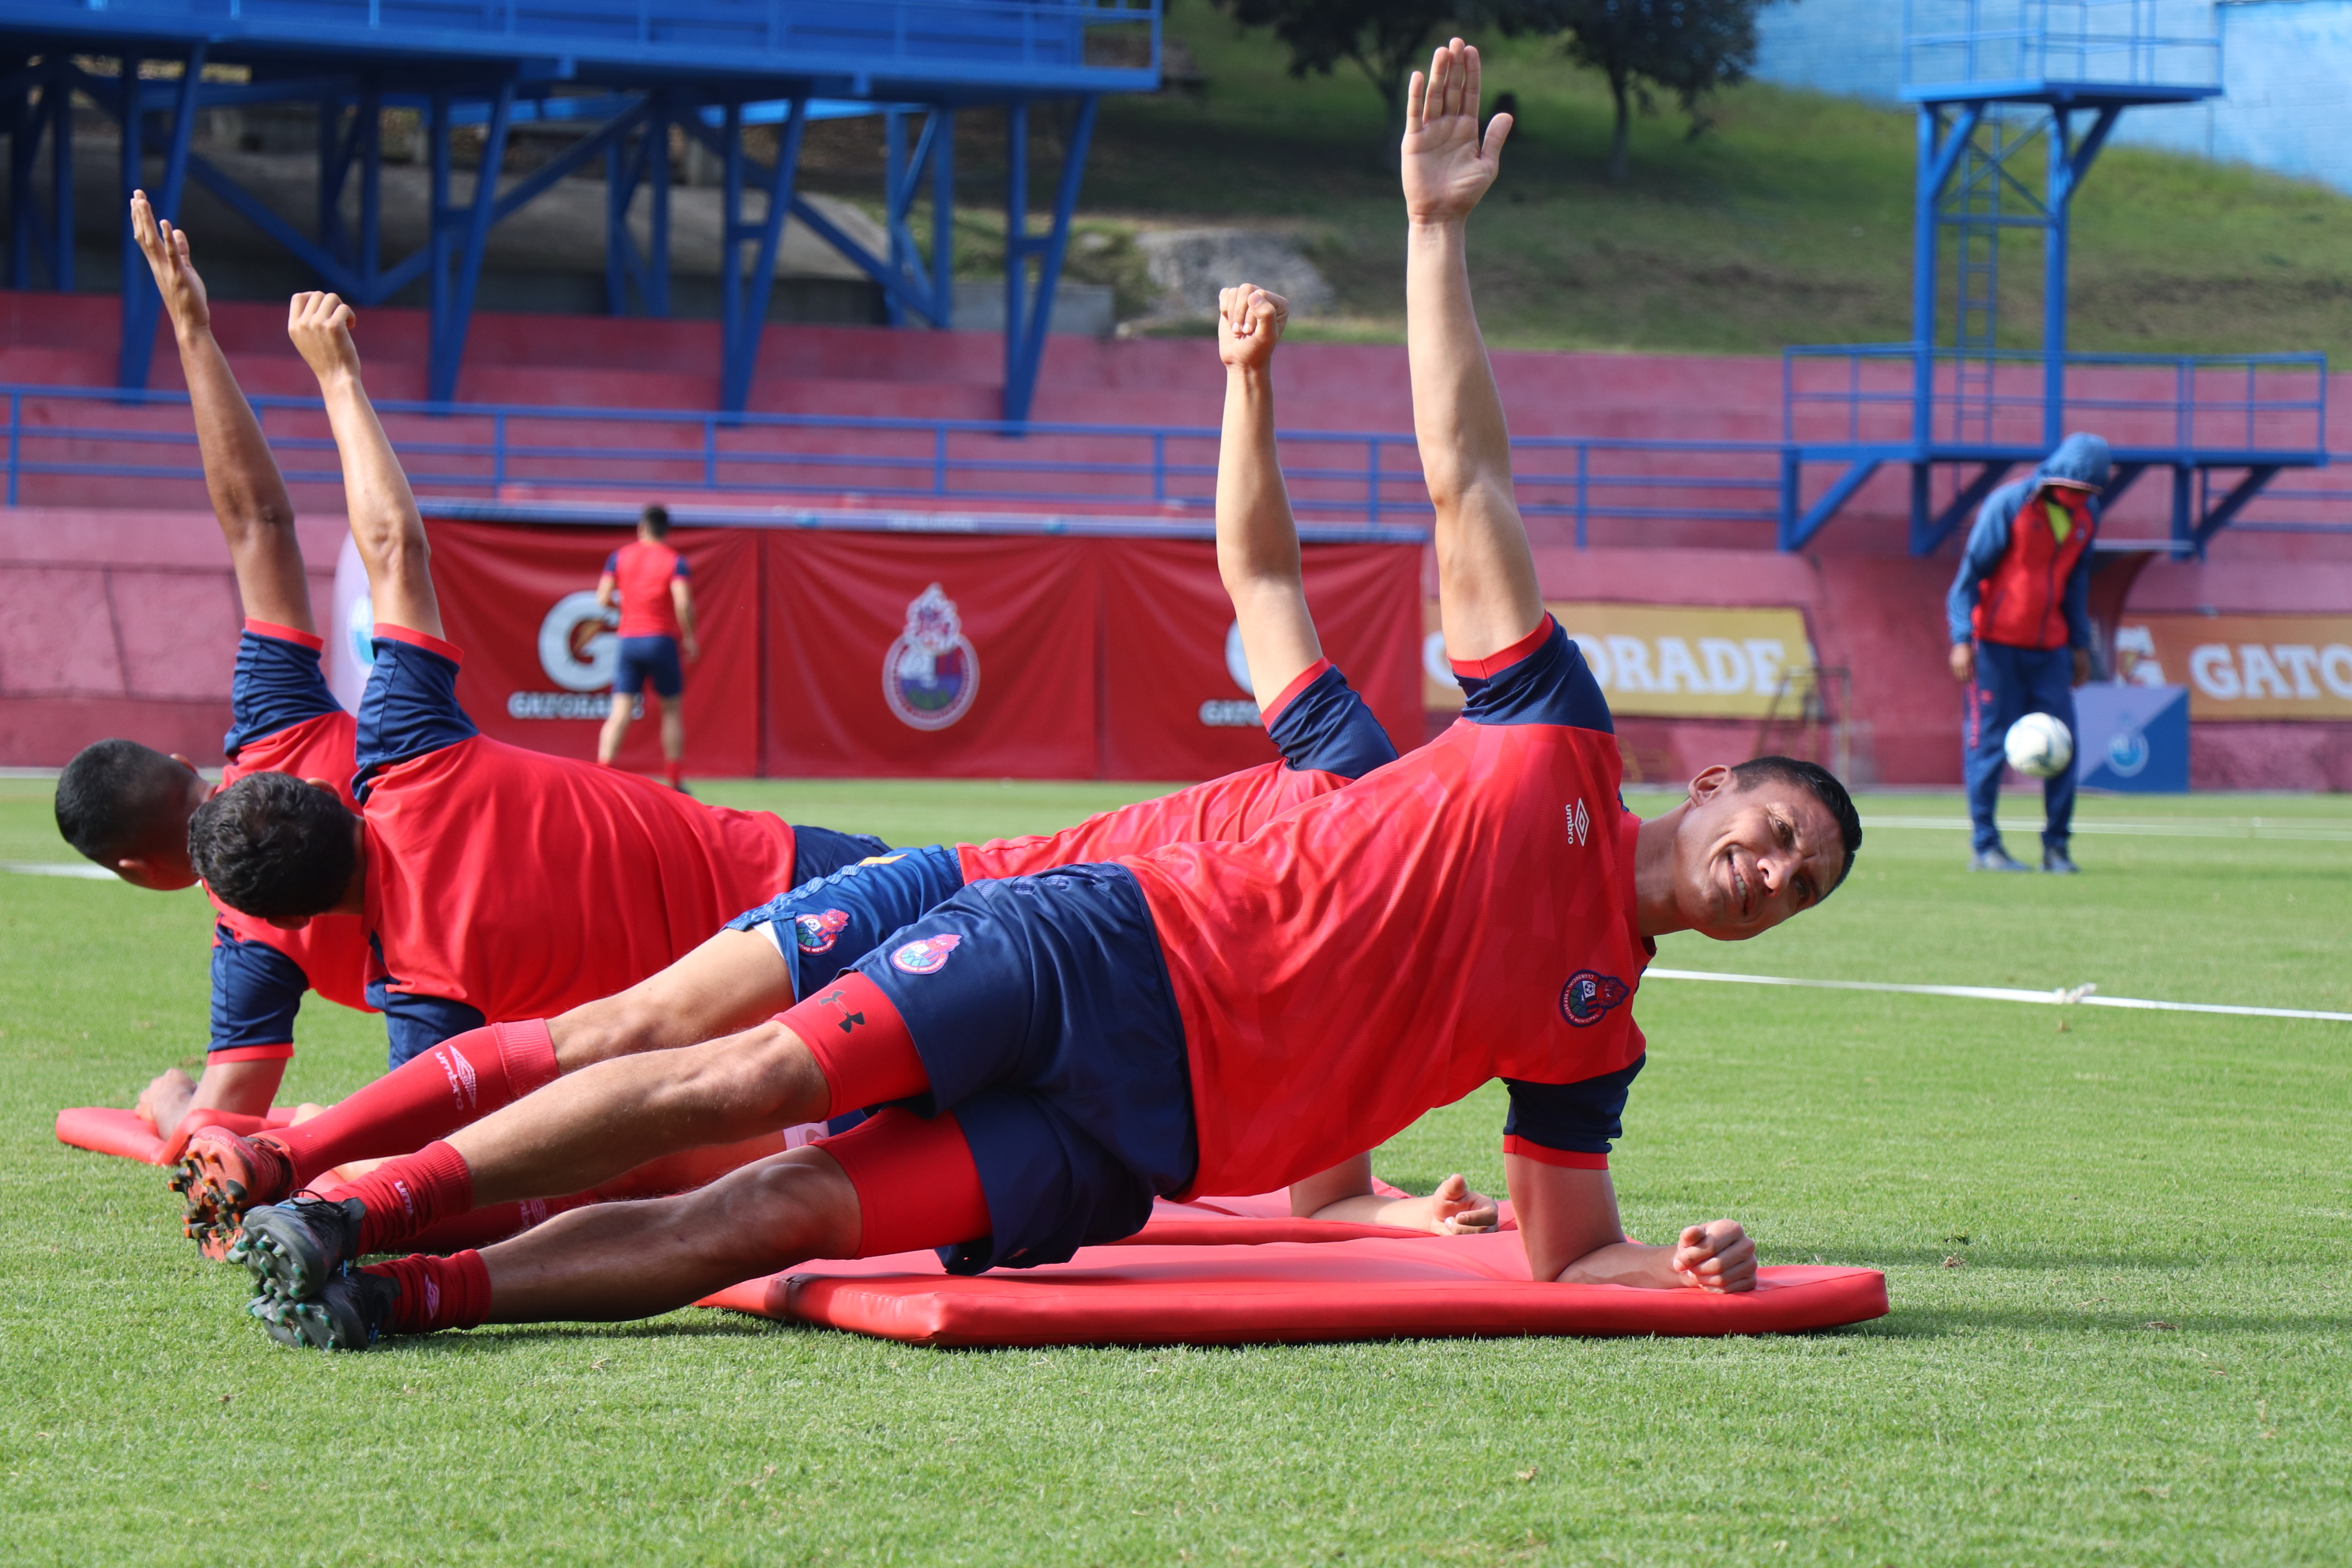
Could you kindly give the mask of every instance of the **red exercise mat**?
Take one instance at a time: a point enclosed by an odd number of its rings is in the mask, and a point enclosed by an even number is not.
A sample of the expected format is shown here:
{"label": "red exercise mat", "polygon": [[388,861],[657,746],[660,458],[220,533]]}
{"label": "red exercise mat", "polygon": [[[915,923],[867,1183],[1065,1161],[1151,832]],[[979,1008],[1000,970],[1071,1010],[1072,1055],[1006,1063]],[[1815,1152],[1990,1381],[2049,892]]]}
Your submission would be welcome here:
{"label": "red exercise mat", "polygon": [[[130,1110],[106,1106],[61,1109],[56,1118],[55,1133],[58,1141],[68,1145],[152,1164],[163,1164],[165,1142],[150,1123]],[[259,1117],[223,1111],[212,1112],[206,1124],[221,1125],[244,1134],[291,1123],[291,1110],[274,1110]]]}
{"label": "red exercise mat", "polygon": [[1740,1295],[1532,1282],[1517,1235],[1494,1234],[1237,1246],[1139,1246],[1087,1249],[1066,1264],[966,1278],[949,1277],[928,1251],[861,1260],[814,1262],[719,1292],[698,1304],[922,1344],[946,1347],[1270,1342],[1543,1334],[1706,1336],[1811,1330],[1864,1321],[1888,1310],[1884,1275],[1874,1269],[1782,1266],[1760,1269],[1759,1289]]}

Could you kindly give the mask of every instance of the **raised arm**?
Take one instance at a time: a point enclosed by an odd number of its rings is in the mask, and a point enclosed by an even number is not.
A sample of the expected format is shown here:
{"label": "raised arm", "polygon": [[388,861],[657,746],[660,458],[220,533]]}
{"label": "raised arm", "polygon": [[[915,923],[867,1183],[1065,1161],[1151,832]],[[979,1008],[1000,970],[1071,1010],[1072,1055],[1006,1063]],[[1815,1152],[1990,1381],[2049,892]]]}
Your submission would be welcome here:
{"label": "raised arm", "polygon": [[351,531],[369,576],[374,621],[440,637],[443,627],[429,572],[429,551],[413,494],[362,384],[360,361],[351,331],[354,312],[333,293],[296,294],[289,309],[289,335],[318,378],[343,470]]}
{"label": "raised arm", "polygon": [[244,610],[248,617],[310,633],[316,630],[290,499],[256,418],[210,330],[207,289],[192,265],[186,233],[156,217],[143,191],[136,191],[130,205],[134,232],[171,319],[186,384],[210,500],[228,546]]}
{"label": "raised arm", "polygon": [[1410,84],[1402,164],[1409,222],[1407,289],[1408,340],[1416,432],[1423,472],[1436,513],[1435,544],[1444,631],[1449,657],[1465,661],[1487,658],[1523,638],[1540,624],[1544,612],[1530,550],[1513,493],[1507,424],[1471,300],[1466,267],[1466,219],[1496,174],[1512,117],[1498,113],[1480,135],[1478,53],[1457,38],[1435,52],[1427,77],[1416,72]]}
{"label": "raised arm", "polygon": [[1228,371],[1214,510],[1220,574],[1234,605],[1254,693],[1264,706],[1323,656],[1304,594],[1301,559],[1295,523],[1276,455],[1270,366],[1288,314],[1285,300],[1246,283],[1220,291],[1219,351]]}

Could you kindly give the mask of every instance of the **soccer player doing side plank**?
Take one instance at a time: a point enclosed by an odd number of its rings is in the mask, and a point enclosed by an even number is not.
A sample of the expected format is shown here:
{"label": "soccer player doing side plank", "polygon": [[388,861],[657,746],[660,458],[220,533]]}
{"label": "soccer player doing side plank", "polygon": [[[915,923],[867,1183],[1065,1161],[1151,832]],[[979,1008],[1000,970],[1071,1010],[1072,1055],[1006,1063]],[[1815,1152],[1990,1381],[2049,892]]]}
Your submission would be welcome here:
{"label": "soccer player doing side plank", "polygon": [[[705,1044],[599,1062],[368,1176],[345,1204],[247,1215],[247,1260],[266,1284],[255,1311],[289,1342],[360,1346],[379,1334],[506,1321],[635,1319],[801,1261],[940,1247],[955,1272],[1047,1263],[1140,1229],[1154,1195],[1266,1191],[1329,1167],[1497,1076],[1508,1086],[1504,1167],[1535,1279],[1731,1291],[1754,1288],[1755,1247],[1734,1220],[1694,1224],[1665,1247],[1633,1245],[1620,1228],[1606,1159],[1644,1049],[1630,1005],[1656,935],[1685,930],[1739,941],[1814,906],[1843,879],[1862,837],[1843,787],[1815,766],[1773,758],[1702,771],[1676,808],[1645,823],[1623,812],[1609,710],[1574,644],[1545,613],[1511,485],[1504,416],[1468,298],[1465,225],[1495,177],[1507,116],[1479,135],[1476,56],[1455,40],[1412,85],[1402,162],[1409,217],[1409,336],[1417,430],[1433,503],[1444,641],[1468,700],[1461,721],[1424,748],[1282,814],[1244,842],[1198,843],[966,887],[773,1020]],[[448,1207],[577,1191],[657,1153],[881,1104],[878,1116],[677,1198],[583,1208],[483,1251],[347,1268]]]}
{"label": "soccer player doing side plank", "polygon": [[[689,1045],[741,1028],[828,984],[888,935],[974,880],[1097,860],[1198,839],[1241,839],[1290,805],[1340,787],[1397,754],[1369,709],[1323,655],[1306,601],[1296,531],[1276,458],[1269,366],[1287,310],[1277,297],[1247,286],[1224,291],[1219,350],[1228,367],[1225,434],[1221,444],[1216,531],[1221,574],[1231,595],[1255,689],[1274,692],[1263,710],[1283,760],[1097,816],[1058,834],[980,845],[936,846],[868,858],[741,914],[682,961],[625,992],[541,1022],[506,1016],[495,1029],[440,1045],[310,1122],[252,1138],[207,1128],[193,1143],[184,1180],[219,1226],[235,1223],[247,1205],[282,1200],[345,1161],[410,1152],[539,1087],[520,1073],[488,1071],[474,1055],[482,1043],[544,1039],[556,1074],[615,1056]],[[1449,1231],[1492,1227],[1495,1207],[1455,1175],[1427,1197],[1390,1200],[1374,1195],[1369,1159],[1361,1154],[1292,1186],[1294,1211],[1317,1217]],[[421,574],[423,526],[401,492],[386,491],[391,515],[361,519],[362,531],[415,538],[415,548],[401,552]],[[373,423],[354,420],[345,427],[371,447],[348,459],[357,472],[395,466]],[[324,297],[295,318],[297,337],[341,332],[339,308]],[[496,1216],[476,1211],[466,1234],[496,1238]],[[688,1162],[703,1181],[730,1166],[701,1153]],[[264,1232],[310,1210],[309,1205],[257,1221]],[[428,578],[399,591],[420,605],[432,594]],[[742,1159],[775,1152],[754,1142],[729,1145]],[[372,687],[365,711],[385,710],[389,695]],[[498,1205],[519,1225],[537,1209]]]}

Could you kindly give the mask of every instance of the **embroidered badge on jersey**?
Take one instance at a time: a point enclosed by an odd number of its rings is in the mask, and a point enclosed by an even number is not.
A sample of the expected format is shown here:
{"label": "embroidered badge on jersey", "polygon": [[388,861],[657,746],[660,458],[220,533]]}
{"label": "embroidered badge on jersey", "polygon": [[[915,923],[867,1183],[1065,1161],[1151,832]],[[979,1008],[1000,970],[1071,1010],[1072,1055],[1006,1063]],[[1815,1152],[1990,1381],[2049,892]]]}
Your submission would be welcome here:
{"label": "embroidered badge on jersey", "polygon": [[841,932],[850,921],[846,911],[829,909],[815,914],[802,914],[794,917],[796,947],[803,952],[819,954],[830,951],[835,944]]}
{"label": "embroidered badge on jersey", "polygon": [[914,941],[897,949],[890,957],[893,966],[907,973],[919,975],[933,973],[943,966],[951,952],[961,942],[961,935],[950,933]]}
{"label": "embroidered badge on jersey", "polygon": [[1559,1003],[1562,1014],[1572,1027],[1585,1027],[1600,1022],[1609,1010],[1624,1002],[1632,993],[1620,979],[1590,970],[1579,970],[1564,984]]}

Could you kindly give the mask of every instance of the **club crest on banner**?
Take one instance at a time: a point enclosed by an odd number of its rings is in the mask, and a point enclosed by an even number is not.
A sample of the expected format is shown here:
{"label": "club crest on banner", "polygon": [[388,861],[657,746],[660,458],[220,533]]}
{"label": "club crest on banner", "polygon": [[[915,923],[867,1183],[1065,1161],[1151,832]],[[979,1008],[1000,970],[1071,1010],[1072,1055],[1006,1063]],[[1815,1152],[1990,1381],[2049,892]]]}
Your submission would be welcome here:
{"label": "club crest on banner", "polygon": [[917,730],[934,731],[950,727],[969,711],[978,690],[980,671],[976,650],[963,633],[955,603],[945,596],[940,584],[933,583],[908,605],[905,628],[885,654],[882,686],[887,705],[900,721]]}
{"label": "club crest on banner", "polygon": [[1588,970],[1579,970],[1564,984],[1559,1003],[1563,1016],[1572,1027],[1585,1027],[1599,1023],[1608,1011],[1624,1002],[1632,992],[1620,979]]}
{"label": "club crest on banner", "polygon": [[891,964],[904,973],[919,975],[930,974],[940,970],[961,942],[961,935],[950,933],[913,941],[897,949],[891,955]]}

